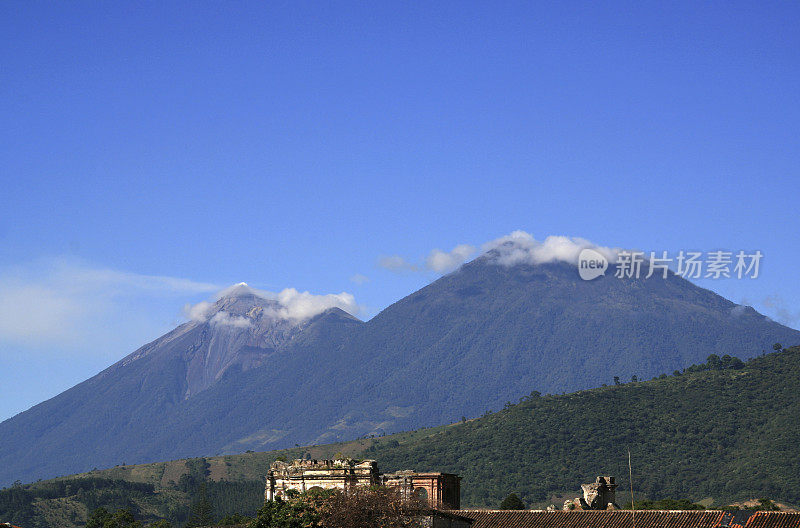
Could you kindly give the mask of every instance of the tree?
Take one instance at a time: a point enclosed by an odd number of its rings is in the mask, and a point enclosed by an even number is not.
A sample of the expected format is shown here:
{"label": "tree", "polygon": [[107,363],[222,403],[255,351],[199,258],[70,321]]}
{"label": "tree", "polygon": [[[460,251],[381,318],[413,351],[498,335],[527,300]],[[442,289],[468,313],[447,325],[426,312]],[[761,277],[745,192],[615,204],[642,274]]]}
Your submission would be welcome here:
{"label": "tree", "polygon": [[783,347],[782,346],[780,343],[775,343],[772,348],[777,352],[781,351]]}
{"label": "tree", "polygon": [[415,497],[407,499],[403,498],[397,490],[390,489],[384,486],[376,486],[369,488],[359,488],[345,493],[337,490],[328,493],[320,503],[321,524],[326,528],[421,528],[423,524],[421,513],[430,510],[419,498]]}
{"label": "tree", "polygon": [[86,523],[86,528],[141,528],[141,524],[136,520],[130,511],[121,509],[112,514],[104,508],[100,507],[93,511]]}
{"label": "tree", "polygon": [[430,510],[419,499],[404,499],[397,490],[393,490],[383,486],[376,486],[371,488],[358,488],[345,492],[338,490],[314,490],[291,497],[286,500],[278,499],[268,502],[259,511],[256,519],[248,528],[422,528],[422,518],[420,514]]}
{"label": "tree", "polygon": [[501,510],[525,510],[526,506],[520,498],[516,494],[512,492],[501,502],[500,507]]}
{"label": "tree", "polygon": [[197,501],[192,505],[190,518],[186,526],[187,528],[192,527],[208,526],[214,523],[213,507],[207,497],[206,492],[206,485],[202,484],[199,489],[199,495]]}
{"label": "tree", "polygon": [[242,515],[238,513],[234,513],[226,516],[221,519],[217,524],[221,526],[241,525],[253,521],[253,519],[249,517]]}
{"label": "tree", "polygon": [[712,354],[707,357],[707,365],[709,370],[722,370],[722,362],[719,356],[715,354]]}
{"label": "tree", "polygon": [[148,524],[148,528],[172,528],[172,524],[168,521],[164,519],[160,519],[149,525]]}
{"label": "tree", "polygon": [[778,511],[781,509],[770,500],[771,499],[766,498],[758,498],[759,505],[752,509],[758,510],[769,511]]}
{"label": "tree", "polygon": [[621,384],[620,377],[618,376],[614,376],[613,380],[615,385],[619,385]]}
{"label": "tree", "polygon": [[111,514],[104,507],[100,507],[95,509],[89,517],[85,526],[87,528],[103,528],[106,521],[111,518]]}
{"label": "tree", "polygon": [[268,501],[258,512],[256,519],[250,524],[248,528],[321,528],[320,517],[317,503],[306,494],[285,501],[279,498],[273,501]]}

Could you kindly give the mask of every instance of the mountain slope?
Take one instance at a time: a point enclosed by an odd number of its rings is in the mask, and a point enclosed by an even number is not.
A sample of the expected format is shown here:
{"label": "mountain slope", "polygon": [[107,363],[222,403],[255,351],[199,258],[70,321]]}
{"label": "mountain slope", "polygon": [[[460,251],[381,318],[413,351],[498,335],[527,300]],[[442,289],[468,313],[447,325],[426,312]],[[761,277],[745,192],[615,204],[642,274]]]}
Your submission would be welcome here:
{"label": "mountain slope", "polygon": [[[240,374],[262,364],[295,339],[310,346],[320,339],[327,345],[335,344],[346,336],[346,330],[364,324],[336,307],[310,319],[296,322],[269,317],[270,301],[240,290],[231,293],[211,306],[205,319],[186,323],[136,351],[92,378],[0,424],[0,482],[38,477],[130,461],[155,460],[168,453],[183,456],[194,454],[182,437],[194,434],[181,428],[182,413],[186,402],[196,397],[228,373]],[[245,316],[250,323],[246,326],[242,323]]]}
{"label": "mountain slope", "polygon": [[[467,507],[494,507],[513,490],[529,505],[545,506],[579,494],[579,486],[599,474],[616,475],[620,484],[618,503],[628,501],[627,448],[631,449],[637,499],[713,499],[713,507],[761,496],[800,505],[796,477],[800,472],[800,421],[800,346],[788,350],[753,359],[745,365],[728,362],[729,369],[693,371],[645,382],[631,383],[554,396],[533,395],[496,413],[462,423],[373,439],[265,453],[253,453],[121,467],[0,491],[0,517],[33,525],[37,513],[25,507],[39,499],[39,516],[63,510],[66,501],[84,516],[95,504],[113,507],[115,494],[105,492],[106,488],[122,490],[140,519],[156,512],[177,522],[184,516],[200,481],[187,488],[185,481],[189,475],[214,483],[214,502],[218,515],[235,511],[252,515],[263,499],[263,474],[275,458],[332,458],[337,452],[347,456],[376,459],[382,470],[454,471],[462,476],[462,503]],[[83,479],[96,484],[93,491],[78,494]],[[152,488],[130,493],[131,483]],[[197,468],[207,464],[208,473],[198,475]],[[724,363],[712,362],[705,367],[720,368]]]}
{"label": "mountain slope", "polygon": [[[672,274],[667,280],[627,281],[609,277],[590,282],[579,280],[575,268],[565,264],[504,267],[482,258],[399,301],[368,322],[342,346],[298,350],[281,358],[282,365],[264,366],[240,377],[223,380],[187,405],[199,413],[218,408],[217,420],[231,413],[262,426],[259,436],[239,436],[235,445],[242,449],[276,448],[297,443],[322,443],[348,439],[367,433],[381,433],[445,423],[496,409],[534,390],[553,393],[587,388],[635,376],[644,379],[702,361],[711,353],[731,353],[748,359],[777,342],[800,343],[800,333],[768,320],[750,308],[741,307]],[[271,401],[274,391],[284,395],[287,401],[310,402],[276,409],[259,403]],[[306,364],[318,366],[306,376],[274,377],[275,369],[302,370]],[[239,407],[226,403],[234,393],[242,395]],[[235,447],[226,441],[224,451]]]}
{"label": "mountain slope", "polygon": [[32,409],[0,424],[0,482],[32,479],[116,464],[322,443],[446,423],[495,409],[534,390],[555,393],[587,388],[636,375],[642,379],[701,361],[712,352],[748,358],[777,343],[800,344],[800,334],[673,275],[666,279],[619,280],[611,276],[588,282],[580,280],[574,266],[565,263],[498,265],[491,252],[396,303],[365,324],[336,308],[302,322],[273,316],[281,308],[243,288],[207,307],[200,317],[148,345],[93,378]]}

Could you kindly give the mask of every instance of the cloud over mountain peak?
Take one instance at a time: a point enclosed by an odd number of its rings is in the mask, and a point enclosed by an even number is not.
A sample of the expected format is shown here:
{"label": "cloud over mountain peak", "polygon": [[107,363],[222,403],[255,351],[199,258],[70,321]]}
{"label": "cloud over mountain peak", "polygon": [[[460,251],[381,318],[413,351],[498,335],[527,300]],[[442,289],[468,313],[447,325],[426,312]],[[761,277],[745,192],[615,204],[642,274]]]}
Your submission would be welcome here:
{"label": "cloud over mountain peak", "polygon": [[[203,301],[197,304],[185,306],[184,313],[187,318],[196,322],[208,322],[213,325],[226,325],[246,328],[253,308],[256,307],[265,315],[276,319],[302,321],[311,318],[332,308],[338,308],[352,315],[357,315],[361,310],[353,295],[347,292],[317,295],[307,291],[301,292],[294,288],[286,288],[276,293],[251,287],[244,281],[219,291],[216,296],[216,302]],[[246,297],[252,298],[251,302],[241,302]]]}

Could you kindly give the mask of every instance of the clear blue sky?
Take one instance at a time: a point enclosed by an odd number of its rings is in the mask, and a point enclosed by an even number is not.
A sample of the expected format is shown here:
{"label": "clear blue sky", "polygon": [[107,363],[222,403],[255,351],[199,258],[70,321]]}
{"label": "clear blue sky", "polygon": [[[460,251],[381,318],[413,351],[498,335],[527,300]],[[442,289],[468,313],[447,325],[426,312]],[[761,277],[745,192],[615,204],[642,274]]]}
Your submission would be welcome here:
{"label": "clear blue sky", "polygon": [[482,243],[521,228],[539,238],[549,235],[581,236],[602,245],[661,250],[759,249],[765,254],[761,277],[754,281],[718,281],[702,284],[794,327],[800,325],[800,296],[797,204],[800,190],[800,9],[795,2],[619,2],[606,4],[562,2],[370,2],[34,2],[25,0],[0,3],[0,244],[0,368],[4,389],[1,420],[86,378],[181,321],[182,305],[211,297],[213,288],[241,281],[275,291],[288,287],[319,293],[352,292],[366,318],[438,276],[434,271],[394,273],[377,265],[382,256],[398,255],[420,264],[432,249]]}

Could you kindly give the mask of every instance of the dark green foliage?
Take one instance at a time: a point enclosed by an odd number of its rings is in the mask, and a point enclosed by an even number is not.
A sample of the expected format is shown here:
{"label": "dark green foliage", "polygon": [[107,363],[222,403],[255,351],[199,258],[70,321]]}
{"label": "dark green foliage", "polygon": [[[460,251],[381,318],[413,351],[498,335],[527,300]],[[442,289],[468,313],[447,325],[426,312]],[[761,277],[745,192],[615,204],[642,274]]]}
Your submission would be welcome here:
{"label": "dark green foliage", "polygon": [[776,505],[769,499],[765,498],[761,498],[757,500],[759,502],[758,506],[753,507],[752,509],[760,511],[778,511],[780,508]]}
{"label": "dark green foliage", "polygon": [[16,482],[12,487],[4,489],[0,491],[0,518],[15,525],[27,526],[33,524],[34,514],[33,503],[36,496],[20,484]]}
{"label": "dark green foliage", "polygon": [[217,524],[220,526],[230,526],[235,525],[246,524],[254,520],[252,517],[248,517],[237,513],[233,513],[235,514],[228,515],[222,518]]}
{"label": "dark green foliage", "polygon": [[91,515],[87,518],[86,528],[103,528],[105,522],[111,518],[111,513],[103,507],[101,507],[94,510]]}
{"label": "dark green foliage", "polygon": [[[364,454],[378,460],[385,471],[409,468],[454,472],[462,476],[462,504],[473,507],[491,507],[497,505],[510,488],[518,490],[524,502],[545,504],[553,496],[568,493],[580,494],[580,484],[592,481],[595,475],[616,475],[621,483],[628,472],[626,447],[632,448],[634,481],[638,497],[657,499],[668,497],[687,497],[694,502],[712,496],[720,504],[766,495],[797,505],[800,501],[796,480],[800,468],[800,362],[800,347],[796,347],[757,358],[738,369],[689,369],[681,376],[596,389],[567,395],[532,398],[500,412],[448,428],[445,432],[395,447],[379,441]],[[623,503],[628,485],[624,483],[618,491],[618,502]]]}
{"label": "dark green foliage", "polygon": [[526,507],[522,500],[519,498],[517,494],[512,492],[500,503],[499,509],[504,510],[522,510],[526,509]]}
{"label": "dark green foliage", "polygon": [[[716,505],[768,496],[784,502],[800,504],[796,478],[800,471],[800,389],[800,346],[752,359],[739,369],[690,368],[679,376],[607,387],[559,396],[533,394],[502,411],[399,441],[394,437],[378,439],[357,456],[377,459],[383,472],[409,468],[459,473],[462,477],[462,506],[467,507],[496,507],[512,488],[527,505],[547,505],[557,496],[577,496],[582,483],[591,482],[597,474],[618,476],[618,504],[627,502],[627,447],[631,447],[637,506],[693,508],[692,503],[712,496]],[[178,484],[155,493],[152,485],[95,478],[82,478],[13,486],[0,492],[0,516],[22,526],[43,526],[31,506],[36,499],[81,496],[88,512],[100,505],[112,512],[122,496],[136,505],[146,505],[180,527],[187,519],[190,505],[198,500],[197,490],[181,491]],[[253,516],[263,502],[263,481],[228,482],[208,480],[204,459],[187,460],[188,473],[205,484],[207,498],[219,517],[234,513]],[[297,457],[306,449],[274,453],[270,459]],[[129,508],[137,518],[148,521],[138,508]],[[669,497],[686,497],[674,502],[660,500]],[[262,454],[258,470],[266,469]],[[774,507],[765,500],[758,508]]]}
{"label": "dark green foliage", "polygon": [[135,520],[134,516],[130,511],[122,509],[118,510],[112,514],[103,507],[94,510],[87,520],[85,528],[141,528],[141,523]]}
{"label": "dark green foliage", "polygon": [[259,510],[255,520],[247,528],[314,528],[319,526],[321,516],[314,503],[306,497],[300,498],[295,497],[286,501],[280,499],[268,502]]}
{"label": "dark green foliage", "polygon": [[206,485],[204,483],[200,485],[197,499],[192,505],[191,514],[185,528],[191,528],[208,526],[214,523],[214,512],[213,507],[206,494]]}
{"label": "dark green foliage", "polygon": [[76,479],[42,482],[25,486],[15,485],[0,491],[0,519],[22,526],[31,526],[36,518],[32,504],[38,499],[53,499],[65,497],[78,497],[87,512],[96,511],[100,508],[110,511],[121,510],[128,510],[137,514],[136,500],[150,500],[154,495],[154,485],[127,481],[98,478],[83,478]]}
{"label": "dark green foliage", "polygon": [[[195,487],[186,488],[187,479],[182,479],[181,483],[158,490],[151,484],[90,477],[41,482],[24,486],[17,485],[0,491],[0,519],[25,527],[44,526],[44,521],[36,515],[33,506],[35,500],[69,499],[86,512],[88,517],[103,519],[103,512],[113,517],[112,511],[125,510],[146,522],[161,520],[182,527],[192,513],[194,522],[207,520],[211,511],[222,517],[237,514],[253,515],[263,504],[264,483],[260,481],[222,482],[206,481],[204,459],[187,460],[187,467],[199,469],[192,474],[196,477],[203,476]],[[205,487],[205,499],[202,492]]]}
{"label": "dark green foliage", "polygon": [[721,358],[715,354],[709,355],[705,364],[701,364],[693,365],[684,369],[684,372],[700,372],[710,370],[737,370],[745,367],[745,363],[737,357],[735,357],[725,354]]}

